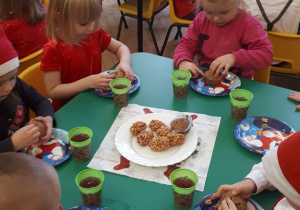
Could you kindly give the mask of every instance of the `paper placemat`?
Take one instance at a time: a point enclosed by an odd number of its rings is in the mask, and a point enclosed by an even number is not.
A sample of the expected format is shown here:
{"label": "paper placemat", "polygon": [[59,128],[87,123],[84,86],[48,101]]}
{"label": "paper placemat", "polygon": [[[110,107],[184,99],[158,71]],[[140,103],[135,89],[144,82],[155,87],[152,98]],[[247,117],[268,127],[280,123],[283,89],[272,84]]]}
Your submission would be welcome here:
{"label": "paper placemat", "polygon": [[[219,127],[221,119],[221,117],[217,117],[201,114],[185,112],[181,112],[142,106],[135,104],[130,104],[126,107],[122,108],[93,158],[87,167],[128,176],[134,178],[170,185],[169,176],[173,170],[180,168],[186,168],[194,171],[198,175],[199,181],[196,190],[203,191],[212,155],[213,150]],[[151,167],[139,165],[129,161],[119,154],[115,144],[115,135],[121,125],[132,117],[148,113],[163,113],[175,115],[182,115],[184,114],[192,116],[193,122],[193,128],[196,132],[198,140],[196,149],[188,158],[176,164],[168,166],[158,167]]]}

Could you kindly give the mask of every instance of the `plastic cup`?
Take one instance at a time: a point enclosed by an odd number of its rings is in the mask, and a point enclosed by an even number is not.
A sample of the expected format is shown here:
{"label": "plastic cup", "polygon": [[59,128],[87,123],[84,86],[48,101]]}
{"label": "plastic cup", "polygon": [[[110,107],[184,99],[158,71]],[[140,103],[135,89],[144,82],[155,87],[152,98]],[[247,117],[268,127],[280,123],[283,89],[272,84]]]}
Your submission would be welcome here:
{"label": "plastic cup", "polygon": [[[75,179],[75,182],[78,187],[82,197],[84,205],[87,206],[100,206],[101,204],[102,191],[102,187],[104,180],[104,175],[100,170],[90,169],[86,169],[78,173],[78,174]],[[100,179],[100,183],[99,185],[99,181]]]}
{"label": "plastic cup", "polygon": [[236,89],[230,92],[231,104],[231,115],[234,120],[236,120],[240,121],[246,118],[247,113],[250,103],[253,98],[253,94],[249,91],[244,89]]}
{"label": "plastic cup", "polygon": [[125,78],[116,78],[110,82],[110,86],[112,90],[114,98],[115,105],[120,108],[125,107],[128,105],[129,93],[130,86],[131,84],[130,80],[129,80]]}
{"label": "plastic cup", "polygon": [[186,98],[187,94],[188,87],[191,76],[191,72],[190,72],[186,70],[175,70],[170,74],[172,78],[172,80],[174,96],[179,99]]}
{"label": "plastic cup", "polygon": [[[91,141],[93,133],[92,130],[86,127],[78,127],[71,129],[68,133],[68,139],[72,147],[75,160],[81,162],[82,162],[86,161],[90,159],[91,147]],[[83,141],[79,141],[74,139],[72,141],[72,138],[76,135],[88,135],[89,137],[89,138]]]}
{"label": "plastic cup", "polygon": [[198,183],[198,177],[196,173],[188,169],[177,169],[172,172],[170,176],[170,181],[172,185],[175,204],[178,208],[186,209],[190,207],[192,205],[193,201],[194,194],[196,186]]}

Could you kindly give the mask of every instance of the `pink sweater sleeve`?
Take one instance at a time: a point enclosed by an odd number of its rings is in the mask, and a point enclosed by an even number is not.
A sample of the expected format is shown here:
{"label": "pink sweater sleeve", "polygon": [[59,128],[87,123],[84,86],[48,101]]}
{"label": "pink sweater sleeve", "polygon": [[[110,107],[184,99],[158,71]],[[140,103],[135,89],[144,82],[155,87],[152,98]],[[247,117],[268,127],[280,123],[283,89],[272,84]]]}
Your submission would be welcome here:
{"label": "pink sweater sleeve", "polygon": [[238,50],[233,52],[236,58],[234,66],[241,68],[249,68],[255,71],[261,70],[271,65],[273,58],[272,46],[268,38],[267,33],[263,28],[259,22],[253,19],[248,18],[247,24],[242,32],[241,36],[241,42],[242,48]]}

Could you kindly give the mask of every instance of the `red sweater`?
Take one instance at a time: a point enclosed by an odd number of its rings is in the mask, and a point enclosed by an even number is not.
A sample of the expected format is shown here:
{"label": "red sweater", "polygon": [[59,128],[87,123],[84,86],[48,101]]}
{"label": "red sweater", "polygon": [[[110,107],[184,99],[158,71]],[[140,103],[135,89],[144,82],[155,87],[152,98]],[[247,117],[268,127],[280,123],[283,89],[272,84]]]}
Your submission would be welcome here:
{"label": "red sweater", "polygon": [[10,20],[2,21],[0,23],[0,27],[2,27],[5,32],[7,37],[13,45],[18,54],[19,58],[20,59],[21,59],[43,48],[43,46],[48,40],[46,34],[45,26],[45,22],[44,20],[39,22],[40,23],[32,24],[27,24],[24,20],[21,21],[14,19]]}

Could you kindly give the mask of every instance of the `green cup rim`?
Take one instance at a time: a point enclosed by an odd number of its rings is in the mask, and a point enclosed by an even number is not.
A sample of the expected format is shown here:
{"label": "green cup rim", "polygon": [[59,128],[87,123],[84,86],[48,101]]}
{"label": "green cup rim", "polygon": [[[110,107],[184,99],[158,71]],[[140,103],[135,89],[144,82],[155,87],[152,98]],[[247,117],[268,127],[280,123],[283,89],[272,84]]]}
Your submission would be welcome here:
{"label": "green cup rim", "polygon": [[[183,168],[179,168],[181,169],[177,169],[173,171],[170,175],[169,180],[171,183],[173,190],[177,192],[178,194],[178,191],[181,191],[180,195],[181,194],[188,194],[194,191],[199,181],[198,175],[193,171],[189,169]],[[196,177],[196,181],[192,180],[195,182],[194,186],[193,186],[189,188],[181,188],[173,184],[173,181],[176,179],[172,180],[172,179],[174,175],[175,174],[180,171],[188,171],[188,172]],[[178,176],[181,177],[185,177],[183,176]]]}
{"label": "green cup rim", "polygon": [[171,78],[174,79],[178,79],[174,77],[173,74],[177,72],[183,72],[188,73],[188,78],[186,80],[191,78],[192,75],[190,71],[182,69],[177,69],[173,70],[170,74]]}
{"label": "green cup rim", "polygon": [[[111,89],[114,95],[115,94],[124,94],[128,92],[129,92],[130,87],[131,83],[130,80],[129,80],[125,78],[115,78],[117,79],[113,79],[109,84]],[[121,85],[126,85],[126,88],[120,89],[116,89],[112,86],[115,86],[112,84],[116,82],[122,82],[126,83]]]}
{"label": "green cup rim", "polygon": [[[69,141],[71,145],[71,146],[76,147],[82,147],[88,145],[91,141],[93,134],[92,130],[90,128],[82,126],[78,126],[78,127],[73,128],[70,130],[69,131],[67,135]],[[90,138],[84,141],[80,142],[75,142],[70,139],[75,135],[80,133],[84,133],[87,134],[84,132],[79,132],[73,135],[71,135],[74,131],[79,130],[82,129],[88,131],[88,136],[89,134]]]}
{"label": "green cup rim", "polygon": [[232,100],[236,100],[233,96],[234,92],[246,92],[251,95],[251,98],[250,99],[246,99],[245,102],[248,102],[252,100],[253,98],[253,93],[248,90],[244,89],[235,89],[230,92],[230,97]]}
{"label": "green cup rim", "polygon": [[[86,169],[81,171],[77,174],[75,178],[75,182],[78,187],[80,191],[81,192],[85,194],[92,194],[97,192],[102,189],[103,183],[105,179],[105,177],[102,171],[90,168],[91,169]],[[88,176],[90,175],[84,176],[84,178],[79,181],[79,177],[89,172],[98,173],[101,178],[97,177],[95,178],[99,178],[101,181],[101,182],[98,186],[91,188],[85,188],[80,186],[80,181],[84,179],[85,178],[92,177],[96,177],[94,176]]]}

